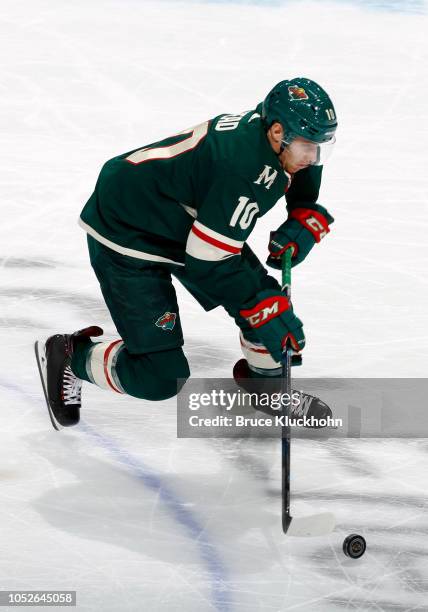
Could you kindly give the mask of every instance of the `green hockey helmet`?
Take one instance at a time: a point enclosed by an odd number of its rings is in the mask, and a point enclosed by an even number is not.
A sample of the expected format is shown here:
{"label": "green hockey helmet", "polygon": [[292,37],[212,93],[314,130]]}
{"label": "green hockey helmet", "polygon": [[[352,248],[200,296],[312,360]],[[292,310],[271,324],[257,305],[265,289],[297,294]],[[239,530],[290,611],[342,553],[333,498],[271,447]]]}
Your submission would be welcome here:
{"label": "green hockey helmet", "polygon": [[[332,145],[335,141],[335,133],[337,126],[336,114],[332,101],[326,92],[315,82],[306,78],[298,77],[293,79],[280,81],[268,94],[263,102],[262,109],[262,119],[267,130],[276,120],[282,125],[285,135],[283,147],[291,143],[297,136],[321,145],[325,144]],[[320,146],[320,150],[331,149],[330,145],[326,147]]]}

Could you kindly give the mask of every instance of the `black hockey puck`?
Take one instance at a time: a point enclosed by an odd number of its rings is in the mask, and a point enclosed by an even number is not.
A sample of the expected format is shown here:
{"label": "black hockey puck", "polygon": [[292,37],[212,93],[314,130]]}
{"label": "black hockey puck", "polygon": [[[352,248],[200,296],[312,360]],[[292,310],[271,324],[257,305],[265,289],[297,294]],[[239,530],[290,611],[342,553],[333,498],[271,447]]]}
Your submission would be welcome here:
{"label": "black hockey puck", "polygon": [[356,559],[360,558],[365,552],[366,548],[366,542],[363,536],[356,534],[351,534],[346,537],[343,543],[343,551],[345,555],[351,558]]}

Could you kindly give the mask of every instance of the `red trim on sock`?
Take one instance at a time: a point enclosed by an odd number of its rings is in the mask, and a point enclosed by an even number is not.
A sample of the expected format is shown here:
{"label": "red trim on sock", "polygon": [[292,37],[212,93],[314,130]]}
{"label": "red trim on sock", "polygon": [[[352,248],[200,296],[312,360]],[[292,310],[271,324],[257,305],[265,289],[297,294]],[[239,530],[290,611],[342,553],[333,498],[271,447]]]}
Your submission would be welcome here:
{"label": "red trim on sock", "polygon": [[104,374],[106,378],[108,384],[112,389],[114,391],[121,394],[122,392],[116,388],[116,387],[110,378],[108,371],[108,359],[110,354],[112,350],[117,344],[122,342],[121,338],[111,343],[104,353],[104,358],[103,362],[104,370]]}

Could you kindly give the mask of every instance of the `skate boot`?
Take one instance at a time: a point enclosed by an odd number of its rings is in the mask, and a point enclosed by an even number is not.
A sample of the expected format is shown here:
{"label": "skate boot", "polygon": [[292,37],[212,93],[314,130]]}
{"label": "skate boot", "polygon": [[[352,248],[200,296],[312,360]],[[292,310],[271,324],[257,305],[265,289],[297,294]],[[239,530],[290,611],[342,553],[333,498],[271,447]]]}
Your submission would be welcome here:
{"label": "skate boot", "polygon": [[71,359],[77,343],[87,341],[92,336],[99,336],[103,334],[103,330],[95,325],[70,334],[57,334],[49,337],[45,343],[38,340],[35,344],[35,352],[42,385],[52,425],[56,430],[75,425],[79,422],[80,416],[82,380],[76,377],[71,369]]}
{"label": "skate boot", "polygon": [[[249,393],[282,393],[281,376],[258,375],[251,370],[246,359],[240,359],[235,365],[233,369],[233,376],[238,386]],[[298,391],[292,390],[292,399],[299,397],[299,401],[292,401],[289,414],[289,418],[313,417],[318,420],[325,419],[332,416],[332,412],[329,406],[317,397]],[[263,412],[271,416],[278,415],[278,411],[268,407],[258,405],[255,409]],[[306,425],[309,428],[319,428],[316,426]]]}

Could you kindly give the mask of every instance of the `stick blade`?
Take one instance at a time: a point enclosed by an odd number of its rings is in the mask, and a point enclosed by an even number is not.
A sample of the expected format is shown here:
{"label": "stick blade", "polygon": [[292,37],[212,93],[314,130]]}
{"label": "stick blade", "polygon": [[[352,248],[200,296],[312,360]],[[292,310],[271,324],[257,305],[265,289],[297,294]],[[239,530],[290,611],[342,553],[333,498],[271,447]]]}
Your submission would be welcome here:
{"label": "stick blade", "polygon": [[326,535],[332,532],[335,526],[335,518],[333,514],[329,512],[293,518],[287,531],[287,535],[298,537],[314,537]]}

